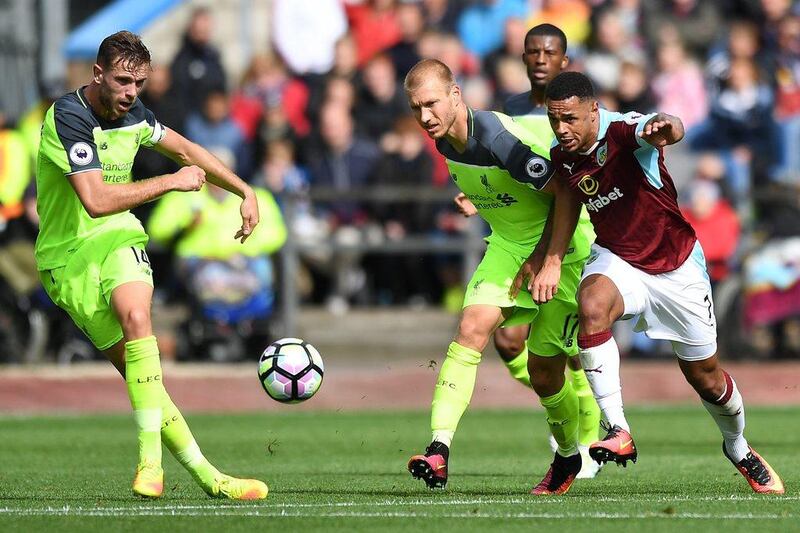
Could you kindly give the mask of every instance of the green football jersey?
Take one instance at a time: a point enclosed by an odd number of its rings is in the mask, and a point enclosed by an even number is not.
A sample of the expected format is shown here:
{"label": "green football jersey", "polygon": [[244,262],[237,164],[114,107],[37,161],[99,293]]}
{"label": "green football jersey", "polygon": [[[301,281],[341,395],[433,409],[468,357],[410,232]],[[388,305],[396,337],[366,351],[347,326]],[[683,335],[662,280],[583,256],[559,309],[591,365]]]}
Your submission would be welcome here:
{"label": "green football jersey", "polygon": [[97,218],[90,217],[66,176],[101,169],[104,182],[112,184],[128,183],[132,181],[131,171],[135,156],[140,146],[153,146],[163,138],[165,130],[150,111],[137,99],[127,114],[113,122],[107,121],[93,112],[81,88],[58,99],[47,111],[43,125],[36,169],[37,207],[40,219],[40,228],[35,250],[38,270],[46,270],[65,265],[72,254],[83,245],[89,245],[94,237],[110,232],[119,232],[121,238],[138,234],[146,240],[146,235],[140,221],[128,211]]}
{"label": "green football jersey", "polygon": [[[460,154],[444,138],[436,142],[437,149],[445,156],[452,179],[476,207],[481,217],[490,225],[491,233],[487,241],[512,253],[525,256],[530,254],[540,239],[553,201],[552,195],[541,192],[553,174],[549,153],[552,142],[552,131],[525,127],[506,115],[497,112],[475,111],[468,109],[468,140],[466,150]],[[588,256],[593,236],[590,223],[582,219],[567,251],[564,264],[582,260]]]}

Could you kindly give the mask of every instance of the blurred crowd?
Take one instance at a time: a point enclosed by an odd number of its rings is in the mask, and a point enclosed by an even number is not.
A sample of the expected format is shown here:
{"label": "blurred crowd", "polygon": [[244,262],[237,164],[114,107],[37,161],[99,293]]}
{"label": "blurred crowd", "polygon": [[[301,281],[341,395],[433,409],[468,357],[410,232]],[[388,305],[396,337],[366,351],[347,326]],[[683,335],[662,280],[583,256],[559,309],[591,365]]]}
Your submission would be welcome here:
{"label": "blurred crowd", "polygon": [[[500,110],[506,98],[531,88],[521,59],[527,29],[544,21],[556,25],[567,34],[570,69],[587,73],[595,84],[607,110],[671,113],[684,121],[687,137],[667,153],[685,213],[696,229],[708,259],[724,347],[753,357],[800,354],[800,6],[789,0],[273,0],[270,53],[254,55],[241,79],[234,79],[225,69],[213,38],[216,23],[210,10],[195,10],[171,64],[155,64],[141,98],[161,122],[213,151],[261,192],[263,238],[244,251],[213,240],[228,219],[233,236],[238,205],[212,189],[180,199],[170,196],[136,211],[149,231],[159,300],[192,302],[194,321],[187,322],[186,336],[198,343],[235,333],[268,335],[268,323],[275,313],[275,277],[283,275],[274,257],[289,235],[298,247],[303,268],[292,274],[304,302],[323,304],[338,312],[352,305],[442,305],[454,311],[460,308],[461,256],[435,252],[386,255],[379,245],[421,236],[432,242],[473,230],[448,199],[453,191],[444,161],[410,115],[401,81],[420,58],[438,58],[451,68],[471,108]],[[40,119],[56,94],[45,87],[42,101],[14,125],[0,119],[0,276],[5,280],[0,310],[42,306],[27,251],[37,231],[31,180]],[[175,164],[155,153],[142,151],[133,170],[135,180],[172,172]],[[629,350],[650,354],[660,347],[635,337]],[[402,188],[396,195],[369,194],[387,187]],[[1,310],[0,327],[16,315]]]}

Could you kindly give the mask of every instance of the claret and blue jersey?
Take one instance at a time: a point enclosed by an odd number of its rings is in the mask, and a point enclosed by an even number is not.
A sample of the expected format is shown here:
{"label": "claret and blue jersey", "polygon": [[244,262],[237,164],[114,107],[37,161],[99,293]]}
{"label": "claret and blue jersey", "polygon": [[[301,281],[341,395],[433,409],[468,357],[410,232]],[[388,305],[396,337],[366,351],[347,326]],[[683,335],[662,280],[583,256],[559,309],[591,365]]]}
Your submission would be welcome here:
{"label": "claret and blue jersey", "polygon": [[653,116],[635,113],[621,114],[600,109],[598,140],[586,153],[568,153],[555,143],[550,152],[555,172],[568,183],[588,209],[597,237],[597,244],[610,250],[633,266],[651,274],[669,272],[681,266],[692,252],[696,239],[695,232],[679,211],[676,188],[665,166],[662,150],[651,146],[638,135]]}

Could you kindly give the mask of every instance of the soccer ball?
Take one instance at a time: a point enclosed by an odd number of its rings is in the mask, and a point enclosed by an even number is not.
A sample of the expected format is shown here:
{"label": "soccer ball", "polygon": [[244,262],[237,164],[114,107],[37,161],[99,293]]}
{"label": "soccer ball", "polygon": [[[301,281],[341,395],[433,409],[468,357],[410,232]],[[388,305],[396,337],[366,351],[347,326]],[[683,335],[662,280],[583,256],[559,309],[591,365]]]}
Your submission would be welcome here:
{"label": "soccer ball", "polygon": [[285,403],[298,403],[312,397],[320,388],[323,378],[324,367],[322,359],[318,351],[310,344],[298,338],[284,338],[274,342],[267,347],[261,355],[258,368],[258,375],[262,386],[269,396],[275,400]]}

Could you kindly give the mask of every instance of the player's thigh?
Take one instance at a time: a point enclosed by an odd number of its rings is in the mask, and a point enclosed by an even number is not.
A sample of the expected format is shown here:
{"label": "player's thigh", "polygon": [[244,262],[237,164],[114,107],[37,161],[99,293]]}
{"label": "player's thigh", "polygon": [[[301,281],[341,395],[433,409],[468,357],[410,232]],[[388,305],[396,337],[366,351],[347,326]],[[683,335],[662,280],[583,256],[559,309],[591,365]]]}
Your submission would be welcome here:
{"label": "player's thigh", "polygon": [[553,357],[563,354],[569,356],[578,354],[577,335],[579,325],[578,308],[576,300],[576,294],[581,277],[581,267],[580,263],[564,265],[559,283],[559,289],[554,299],[541,306],[538,314],[531,325],[531,329],[528,341],[529,352],[539,357]]}
{"label": "player's thigh", "polygon": [[490,244],[476,270],[467,286],[463,305],[464,309],[474,305],[485,305],[494,306],[505,310],[505,319],[503,327],[530,323],[538,312],[538,306],[527,291],[520,291],[517,297],[512,298],[509,293],[514,278],[525,258],[507,251],[495,245]]}
{"label": "player's thigh", "polygon": [[584,267],[578,292],[579,312],[584,322],[603,322],[604,327],[609,327],[619,318],[631,317],[642,312],[647,301],[647,290],[641,279],[644,274],[605,248],[594,243],[591,254]]}
{"label": "player's thigh", "polygon": [[104,294],[107,298],[117,320],[120,324],[128,340],[151,334],[150,312],[153,290],[152,270],[143,245],[139,244],[134,244],[129,246],[121,247],[110,253],[103,265],[102,278]]}

